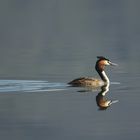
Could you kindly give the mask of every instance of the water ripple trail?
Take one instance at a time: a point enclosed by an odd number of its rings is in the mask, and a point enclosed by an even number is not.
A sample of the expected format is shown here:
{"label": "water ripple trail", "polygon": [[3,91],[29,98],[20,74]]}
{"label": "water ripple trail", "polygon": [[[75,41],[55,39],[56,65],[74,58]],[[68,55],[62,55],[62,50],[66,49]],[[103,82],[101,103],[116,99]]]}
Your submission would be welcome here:
{"label": "water ripple trail", "polygon": [[20,92],[18,91],[22,92],[20,91],[25,92],[40,92],[51,91],[55,91],[66,90],[67,84],[61,83],[49,83],[48,81],[38,80],[0,80],[0,93],[3,92]]}

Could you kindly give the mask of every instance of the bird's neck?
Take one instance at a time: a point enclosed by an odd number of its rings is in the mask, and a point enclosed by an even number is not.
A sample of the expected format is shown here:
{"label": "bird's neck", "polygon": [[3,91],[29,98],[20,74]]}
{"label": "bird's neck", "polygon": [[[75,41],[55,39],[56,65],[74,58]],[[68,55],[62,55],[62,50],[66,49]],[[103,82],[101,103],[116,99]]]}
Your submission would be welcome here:
{"label": "bird's neck", "polygon": [[97,61],[95,67],[96,70],[103,81],[108,84],[110,83],[109,79],[104,70],[105,66],[105,65],[98,63],[101,61]]}
{"label": "bird's neck", "polygon": [[98,71],[98,73],[103,81],[107,83],[110,83],[109,79],[104,70],[102,71]]}

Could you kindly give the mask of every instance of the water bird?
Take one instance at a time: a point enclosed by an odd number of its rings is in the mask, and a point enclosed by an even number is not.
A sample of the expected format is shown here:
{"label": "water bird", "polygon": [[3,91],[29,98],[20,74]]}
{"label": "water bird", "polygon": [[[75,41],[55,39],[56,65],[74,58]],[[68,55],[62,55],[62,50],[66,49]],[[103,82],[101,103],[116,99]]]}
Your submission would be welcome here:
{"label": "water bird", "polygon": [[95,68],[101,79],[97,79],[92,77],[82,77],[75,79],[68,83],[69,85],[74,86],[80,86],[89,87],[93,87],[97,88],[95,87],[100,87],[106,84],[109,84],[110,83],[109,79],[104,70],[105,70],[105,66],[109,66],[109,65],[113,66],[117,66],[117,64],[113,63],[108,59],[102,56],[97,56],[97,60],[95,66]]}

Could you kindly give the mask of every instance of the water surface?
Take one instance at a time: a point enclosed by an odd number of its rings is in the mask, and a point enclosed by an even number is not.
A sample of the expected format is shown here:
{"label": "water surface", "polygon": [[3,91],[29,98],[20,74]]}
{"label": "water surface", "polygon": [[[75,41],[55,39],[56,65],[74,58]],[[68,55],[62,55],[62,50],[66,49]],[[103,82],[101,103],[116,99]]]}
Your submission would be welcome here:
{"label": "water surface", "polygon": [[[0,45],[0,131],[0,139],[5,140],[47,140],[72,140],[94,140],[108,139],[119,140],[124,140],[139,139],[140,125],[140,101],[139,103],[140,96],[139,92],[140,70],[139,56],[140,48],[140,30],[139,25],[140,21],[139,14],[140,13],[139,6],[140,2],[132,1],[99,1],[81,0],[77,1],[73,0],[69,1],[64,0],[58,1],[53,0],[41,1],[8,1],[0,1],[1,17],[0,34],[1,38]],[[113,104],[105,110],[100,110],[96,102],[96,97],[100,90],[88,90],[78,87],[70,87],[66,84],[73,79],[83,76],[92,76],[99,77],[94,68],[97,55],[102,55],[108,58],[113,62],[118,63],[119,67],[108,67],[106,70],[112,83],[105,97],[110,100],[118,100],[119,102]]]}

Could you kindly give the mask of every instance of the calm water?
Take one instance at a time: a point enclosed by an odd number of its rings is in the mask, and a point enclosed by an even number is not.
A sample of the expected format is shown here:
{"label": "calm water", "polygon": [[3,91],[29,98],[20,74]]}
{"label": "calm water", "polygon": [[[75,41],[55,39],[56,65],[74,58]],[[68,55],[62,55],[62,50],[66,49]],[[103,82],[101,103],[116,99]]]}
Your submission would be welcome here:
{"label": "calm water", "polygon": [[[0,131],[0,139],[5,140],[57,140],[94,140],[108,139],[119,140],[124,140],[139,139],[140,125],[140,95],[139,91],[140,71],[139,55],[140,49],[140,20],[139,15],[140,11],[139,6],[140,2],[132,1],[108,1],[72,0],[70,1],[66,0],[54,1],[56,0],[38,1],[7,1],[0,2],[1,15],[0,34],[1,38],[0,45]],[[98,94],[102,90],[89,90],[82,88],[70,87],[66,84],[73,79],[82,76],[93,76],[98,77],[94,67],[97,55],[102,55],[107,57],[113,62],[118,63],[119,67],[108,67],[106,70],[110,78],[111,84],[108,92],[105,97],[108,100],[118,101],[105,110],[100,110],[97,104],[96,99]]]}

